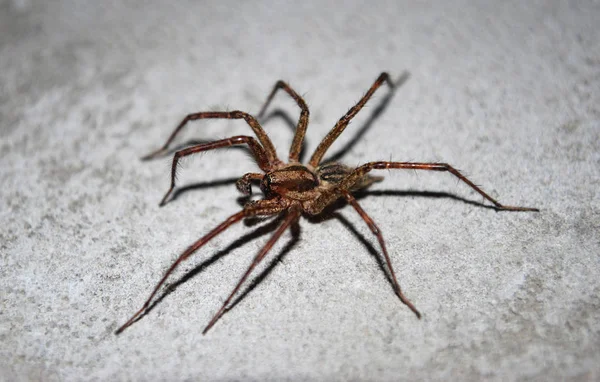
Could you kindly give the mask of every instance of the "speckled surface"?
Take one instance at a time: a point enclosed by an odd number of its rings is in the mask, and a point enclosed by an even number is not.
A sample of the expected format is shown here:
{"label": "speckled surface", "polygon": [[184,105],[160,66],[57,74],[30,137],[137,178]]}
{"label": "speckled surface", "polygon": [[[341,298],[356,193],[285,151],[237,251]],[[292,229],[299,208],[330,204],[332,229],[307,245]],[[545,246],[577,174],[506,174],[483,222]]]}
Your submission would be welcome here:
{"label": "speckled surface", "polygon": [[[598,1],[420,2],[281,2],[275,4],[178,2],[176,6],[155,2],[103,2],[103,6],[74,1],[45,2],[18,0],[0,3],[0,380],[497,380],[600,379],[600,336],[600,30]],[[420,321],[397,300],[377,261],[379,250],[367,227],[349,206],[321,222],[302,220],[296,241],[288,232],[259,270],[271,270],[205,337],[201,332],[268,236],[263,230],[236,243],[236,239],[258,228],[241,224],[217,237],[177,272],[172,281],[191,276],[119,337],[113,331],[139,308],[165,270],[184,248],[240,208],[234,179],[256,168],[241,149],[212,152],[185,161],[179,179],[181,186],[193,185],[162,209],[156,205],[168,187],[169,157],[142,163],[138,157],[158,147],[187,112],[238,108],[256,114],[275,81],[283,78],[305,97],[312,111],[306,145],[308,155],[333,124],[365,92],[382,69],[396,76],[409,72],[409,79],[386,101],[387,91],[380,91],[329,152],[351,166],[373,160],[446,161],[463,170],[501,202],[540,207],[541,213],[499,213],[481,205],[481,198],[447,174],[392,172],[359,201],[382,229],[404,292],[425,315]],[[282,93],[273,102],[274,116],[263,123],[284,159],[293,135],[284,117],[294,122],[299,111]],[[216,121],[191,126],[182,140],[207,140],[248,133],[242,122]],[[386,106],[377,118],[369,118],[382,106]]]}

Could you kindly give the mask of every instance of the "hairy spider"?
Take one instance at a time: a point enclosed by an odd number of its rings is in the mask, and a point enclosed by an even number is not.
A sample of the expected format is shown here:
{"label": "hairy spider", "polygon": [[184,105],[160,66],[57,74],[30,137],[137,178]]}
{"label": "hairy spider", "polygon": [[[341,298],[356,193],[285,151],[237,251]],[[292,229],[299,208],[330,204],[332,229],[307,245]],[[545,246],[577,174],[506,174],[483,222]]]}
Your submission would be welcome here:
{"label": "hairy spider", "polygon": [[320,164],[324,154],[381,85],[386,84],[393,89],[395,85],[386,72],[380,74],[367,92],[335,125],[320,143],[307,164],[303,165],[298,161],[309,118],[309,111],[305,102],[289,85],[282,81],[277,82],[258,115],[260,119],[279,88],[283,90],[294,99],[301,111],[290,150],[288,164],[280,160],[271,141],[255,117],[242,111],[220,112],[201,112],[187,115],[175,129],[162,147],[141,159],[147,160],[168,152],[168,148],[176,136],[189,121],[204,119],[244,119],[254,132],[258,140],[250,136],[238,136],[193,146],[177,151],[173,158],[171,172],[171,185],[160,204],[164,205],[174,189],[178,162],[183,157],[208,150],[246,144],[263,173],[247,173],[237,181],[236,186],[241,193],[247,195],[251,194],[251,182],[258,182],[265,199],[247,202],[242,210],[231,216],[185,250],[168,269],[140,310],[115,332],[119,334],[144,314],[158,291],[178,265],[216,236],[244,218],[284,214],[282,222],[268,241],[256,256],[233,290],[203,331],[204,335],[226,311],[232,299],[254,269],[259,264],[281,236],[290,226],[297,222],[302,214],[316,215],[342,197],[354,208],[377,238],[384,255],[396,296],[420,318],[421,314],[402,292],[398,282],[380,230],[352,195],[353,191],[365,188],[382,178],[368,175],[369,171],[383,169],[405,169],[449,172],[492,203],[497,210],[521,211],[539,211],[535,208],[503,205],[490,196],[450,165],[445,163],[429,163],[384,161],[370,162],[355,168],[336,163]]}

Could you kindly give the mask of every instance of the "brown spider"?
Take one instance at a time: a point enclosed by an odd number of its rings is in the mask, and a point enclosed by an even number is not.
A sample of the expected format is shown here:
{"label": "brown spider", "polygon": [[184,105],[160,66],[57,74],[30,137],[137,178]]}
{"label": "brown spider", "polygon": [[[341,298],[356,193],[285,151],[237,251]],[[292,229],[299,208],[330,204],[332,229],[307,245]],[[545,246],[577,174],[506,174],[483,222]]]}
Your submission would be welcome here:
{"label": "brown spider", "polygon": [[179,159],[199,152],[238,145],[247,144],[260,169],[265,173],[246,173],[235,184],[241,193],[250,195],[252,182],[258,182],[265,199],[247,202],[240,212],[235,213],[184,251],[166,272],[142,307],[122,326],[115,333],[119,334],[144,314],[158,291],[178,265],[213,238],[234,224],[248,217],[267,216],[284,213],[283,221],[269,240],[256,256],[231,293],[203,331],[204,335],[226,311],[231,300],[254,269],[259,264],[281,236],[290,226],[297,222],[302,214],[317,215],[340,198],[344,198],[358,213],[366,223],[379,242],[387,264],[395,292],[401,301],[406,305],[420,318],[421,314],[402,292],[398,282],[380,230],[354,198],[352,192],[366,187],[383,178],[367,175],[373,169],[403,169],[441,171],[449,172],[465,183],[493,204],[497,210],[524,211],[538,211],[538,209],[503,205],[490,196],[450,165],[445,163],[425,163],[380,161],[367,163],[356,168],[352,168],[336,163],[320,164],[324,154],[381,85],[385,83],[393,89],[395,85],[385,71],[380,75],[367,92],[335,125],[318,146],[307,165],[299,164],[299,157],[309,118],[309,110],[304,100],[285,82],[278,80],[257,117],[262,116],[278,90],[282,89],[295,100],[301,111],[287,164],[278,159],[275,148],[255,117],[242,111],[220,112],[201,112],[188,115],[176,128],[162,147],[141,159],[150,159],[165,153],[170,143],[189,121],[203,119],[244,119],[254,132],[259,141],[250,136],[237,136],[208,143],[195,145],[176,152],[172,160],[171,185],[159,205],[163,206],[175,187],[176,171]]}

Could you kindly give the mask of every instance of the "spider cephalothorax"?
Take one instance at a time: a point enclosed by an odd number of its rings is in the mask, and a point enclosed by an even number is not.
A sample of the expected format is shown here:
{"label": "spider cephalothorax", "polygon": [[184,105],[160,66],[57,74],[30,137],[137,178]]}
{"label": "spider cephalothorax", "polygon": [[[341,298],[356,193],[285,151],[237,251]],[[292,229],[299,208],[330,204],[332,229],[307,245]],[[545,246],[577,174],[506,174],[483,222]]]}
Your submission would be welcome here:
{"label": "spider cephalothorax", "polygon": [[371,170],[386,169],[406,169],[450,172],[494,205],[497,210],[524,211],[537,211],[537,209],[502,205],[473,183],[452,166],[442,163],[393,162],[389,161],[370,162],[355,168],[336,163],[321,163],[324,155],[330,146],[345,129],[350,121],[363,107],[379,87],[384,83],[395,88],[387,73],[382,73],[360,101],[343,116],[321,142],[306,165],[299,163],[299,157],[309,118],[309,111],[303,99],[288,85],[282,81],[277,82],[258,116],[261,117],[277,91],[282,89],[295,100],[301,111],[294,138],[290,149],[288,165],[280,160],[271,141],[255,118],[249,114],[241,111],[221,112],[201,112],[188,115],[176,128],[163,146],[142,159],[150,159],[165,153],[176,136],[189,121],[203,119],[244,119],[257,137],[237,136],[212,142],[192,146],[176,152],[173,158],[170,187],[160,204],[164,205],[175,187],[176,170],[180,158],[204,151],[244,144],[248,146],[262,173],[246,173],[235,183],[239,191],[247,195],[251,195],[253,182],[258,183],[265,198],[248,202],[241,211],[231,216],[184,251],[166,272],[142,307],[122,326],[117,330],[117,334],[121,332],[144,314],[158,291],[179,264],[217,235],[236,223],[246,218],[284,214],[282,221],[270,239],[257,255],[226,300],[203,331],[205,334],[225,312],[232,299],[251,273],[286,230],[300,219],[301,214],[316,215],[339,199],[345,199],[358,213],[367,224],[381,246],[395,292],[401,301],[405,304],[420,318],[420,314],[411,302],[403,295],[398,282],[380,230],[358,203],[351,193],[383,179],[368,174]]}

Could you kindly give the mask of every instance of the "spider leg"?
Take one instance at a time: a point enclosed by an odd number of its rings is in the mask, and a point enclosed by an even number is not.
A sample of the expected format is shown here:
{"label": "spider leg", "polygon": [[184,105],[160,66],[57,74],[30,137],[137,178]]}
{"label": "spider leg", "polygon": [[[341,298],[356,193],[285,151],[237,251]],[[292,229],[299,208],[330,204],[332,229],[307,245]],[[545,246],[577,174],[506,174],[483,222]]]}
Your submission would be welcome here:
{"label": "spider leg", "polygon": [[402,169],[423,170],[449,172],[465,183],[482,196],[489,201],[494,204],[497,210],[524,211],[540,211],[536,208],[504,205],[500,203],[486,193],[456,169],[450,165],[445,163],[426,163],[404,162],[399,162],[381,161],[367,163],[357,168],[341,182],[340,189],[347,189],[369,172],[374,169]]}
{"label": "spider leg", "polygon": [[276,163],[280,162],[276,155],[276,151],[270,139],[256,119],[249,114],[241,111],[232,111],[230,112],[202,112],[190,114],[185,117],[175,129],[161,148],[141,158],[142,160],[146,160],[154,158],[166,152],[169,145],[179,133],[186,124],[190,121],[202,119],[244,119],[254,132],[264,148],[268,161],[272,163]]}
{"label": "spider leg", "polygon": [[391,275],[393,285],[396,293],[400,300],[412,310],[420,320],[421,314],[415,307],[404,295],[397,280],[383,237],[379,228],[358,203],[354,197],[346,190],[340,190],[343,195],[350,205],[352,205],[361,217],[366,223],[372,232],[376,237],[381,247],[389,270]]}
{"label": "spider leg", "polygon": [[189,258],[192,254],[203,246],[213,238],[244,218],[248,217],[268,215],[273,215],[282,211],[282,206],[275,200],[259,200],[247,204],[243,210],[231,216],[185,250],[168,269],[160,281],[155,287],[150,296],[139,310],[123,325],[114,334],[119,334],[136,321],[145,313],[153,299],[161,287],[179,264]]}
{"label": "spider leg", "polygon": [[146,311],[154,297],[158,291],[178,265],[213,238],[228,228],[235,223],[238,222],[248,215],[247,211],[243,210],[231,216],[207,234],[198,240],[184,251],[170,267],[156,286],[149,297],[141,308],[123,325],[114,334],[119,334],[132,324]]}
{"label": "spider leg", "polygon": [[329,148],[349,124],[349,123],[364,106],[380,86],[385,83],[393,89],[395,85],[391,80],[389,74],[383,71],[364,96],[359,100],[357,104],[350,109],[335,125],[327,135],[322,140],[313,154],[309,162],[310,165],[316,168],[320,163],[324,155]]}
{"label": "spider leg", "polygon": [[297,125],[295,135],[289,153],[289,161],[298,161],[309,119],[309,110],[303,98],[296,93],[286,82],[281,80],[276,83],[262,108],[261,109],[258,115],[259,120],[263,115],[274,96],[279,89],[283,89],[288,95],[294,99],[301,111]]}
{"label": "spider leg", "polygon": [[200,152],[220,148],[228,147],[236,145],[247,144],[249,147],[260,168],[264,171],[269,171],[272,167],[263,148],[253,137],[247,136],[237,136],[233,137],[208,143],[196,145],[176,152],[173,157],[171,173],[171,184],[169,189],[163,198],[159,205],[162,206],[166,203],[167,199],[175,187],[176,175],[178,163],[180,158]]}
{"label": "spider leg", "polygon": [[297,220],[301,214],[301,210],[297,207],[292,206],[289,213],[285,218],[283,222],[265,245],[256,256],[249,267],[225,301],[220,309],[213,317],[202,333],[206,334],[209,329],[221,318],[232,299],[254,269],[264,258],[269,251],[283,234],[287,228]]}

